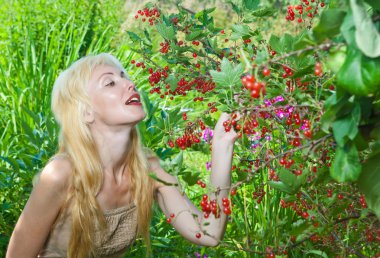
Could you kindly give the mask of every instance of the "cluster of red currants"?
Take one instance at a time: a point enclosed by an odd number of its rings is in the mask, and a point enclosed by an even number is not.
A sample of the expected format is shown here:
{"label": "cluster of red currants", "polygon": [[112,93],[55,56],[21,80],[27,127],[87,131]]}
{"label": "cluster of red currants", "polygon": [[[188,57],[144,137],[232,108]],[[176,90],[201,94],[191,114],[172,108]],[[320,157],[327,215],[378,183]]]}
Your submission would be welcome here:
{"label": "cluster of red currants", "polygon": [[192,45],[197,46],[201,45],[200,44],[200,42],[195,40],[193,40],[192,43]]}
{"label": "cluster of red currants", "polygon": [[[192,145],[200,142],[199,135],[196,135],[192,133],[185,133],[184,135],[177,138],[176,141],[177,146],[181,149],[184,150],[187,148],[191,147]],[[201,136],[201,133],[200,134]]]}
{"label": "cluster of red currants", "polygon": [[170,46],[169,41],[165,40],[167,41],[163,42],[160,43],[160,47],[161,47],[159,51],[164,54],[168,53],[169,49],[170,51]]}
{"label": "cluster of red currants", "polygon": [[155,71],[154,72],[152,68],[149,68],[149,72],[150,74],[149,79],[149,83],[153,86],[161,81],[162,75],[165,78],[169,77],[168,76],[167,70],[169,69],[167,65],[164,70],[164,71],[159,70]]}
{"label": "cluster of red currants", "polygon": [[146,67],[144,62],[136,62],[136,60],[131,60],[131,64],[132,64],[139,68],[140,67],[143,69],[147,68]]}
{"label": "cluster of red currants", "polygon": [[287,66],[283,65],[282,68],[284,71],[285,72],[281,75],[283,79],[284,78],[285,80],[285,78],[293,76],[294,73],[293,72],[291,68]]}
{"label": "cluster of red currants", "polygon": [[259,98],[261,94],[264,95],[265,95],[266,92],[265,85],[264,83],[256,81],[255,77],[251,74],[250,74],[243,76],[241,80],[243,85],[249,90],[252,98]]}
{"label": "cluster of red currants", "polygon": [[292,159],[288,159],[286,158],[288,157],[284,156],[280,159],[279,163],[281,166],[285,166],[288,169],[293,165],[295,161]]}
{"label": "cluster of red currants", "polygon": [[198,185],[202,188],[206,188],[206,184],[200,180],[197,180],[196,184],[197,182],[197,186]]}
{"label": "cluster of red currants", "polygon": [[297,77],[299,78],[295,78],[295,82],[291,79],[290,79],[286,81],[287,89],[289,92],[293,92],[295,88],[293,87],[296,86],[301,90],[304,91],[308,89],[309,82],[307,81],[301,81],[301,78]]}
{"label": "cluster of red currants", "polygon": [[268,180],[277,181],[279,181],[279,176],[276,174],[274,169],[270,169],[269,171]]}
{"label": "cluster of red currants", "polygon": [[256,199],[258,204],[259,204],[263,201],[262,200],[266,193],[263,188],[259,188],[259,189],[253,192],[252,195],[253,199]]}
{"label": "cluster of red currants", "polygon": [[360,204],[362,208],[367,208],[367,205],[364,195],[362,194],[359,199]]}
{"label": "cluster of red currants", "polygon": [[[365,234],[368,242],[377,241],[375,242],[380,242],[380,229],[375,227],[376,226],[370,227],[368,224],[365,231]],[[375,256],[378,257],[380,256]]]}
{"label": "cluster of red currants", "polygon": [[170,214],[170,215],[166,220],[167,223],[171,223],[173,218],[175,217],[175,214],[174,213]]}
{"label": "cluster of red currants", "polygon": [[[169,90],[167,95],[169,94],[174,96],[179,95],[186,96],[189,91],[195,90],[200,93],[204,94],[212,92],[215,88],[216,84],[210,80],[206,80],[203,78],[195,78],[191,81],[187,81],[185,78],[181,78],[177,83],[177,87],[173,90]],[[205,99],[202,97],[196,97],[195,96],[194,101],[202,101]]]}
{"label": "cluster of red currants", "polygon": [[232,120],[228,120],[223,122],[223,125],[225,129],[225,132],[229,132],[230,131],[233,126],[236,131],[240,131],[241,129],[241,125],[237,123],[237,121],[233,119]]}
{"label": "cluster of red currants", "polygon": [[[286,20],[290,21],[294,21],[295,19],[296,14],[297,12],[299,16],[297,20],[298,23],[301,23],[305,20],[303,19],[305,12],[307,17],[311,19],[312,18],[317,14],[318,14],[318,2],[320,1],[315,2],[315,0],[306,0],[302,0],[300,4],[295,6],[288,6]],[[323,8],[325,5],[324,1],[319,4]],[[313,5],[309,4],[311,2]]]}
{"label": "cluster of red currants", "polygon": [[[201,200],[200,205],[204,214],[204,217],[207,218],[209,217],[211,213],[216,217],[214,218],[219,218],[220,216],[220,210],[221,210],[216,200],[217,199],[209,200],[208,195],[203,195],[202,198],[202,202]],[[222,198],[223,213],[227,215],[231,215],[232,211],[231,210],[231,204],[230,200],[226,197]]]}
{"label": "cluster of red currants", "polygon": [[135,19],[139,19],[137,18],[141,17],[142,22],[144,22],[148,21],[151,26],[155,24],[160,16],[160,12],[155,8],[149,9],[150,8],[145,8],[142,10],[138,10],[137,14],[135,15]]}
{"label": "cluster of red currants", "polygon": [[321,64],[322,63],[318,62],[315,64],[315,68],[314,73],[316,76],[321,76],[323,73],[322,69]]}
{"label": "cluster of red currants", "polygon": [[[312,206],[305,201],[307,200],[302,199],[300,194],[297,194],[297,201],[293,201],[287,202],[286,201],[282,199],[280,200],[280,204],[282,208],[290,208],[299,216],[304,217],[302,218],[307,219],[309,218],[309,214],[307,211],[312,209]],[[315,216],[310,219],[315,220]]]}
{"label": "cluster of red currants", "polygon": [[256,118],[251,116],[244,122],[243,131],[246,134],[251,134],[255,133],[254,127],[255,128],[259,126],[259,124]]}

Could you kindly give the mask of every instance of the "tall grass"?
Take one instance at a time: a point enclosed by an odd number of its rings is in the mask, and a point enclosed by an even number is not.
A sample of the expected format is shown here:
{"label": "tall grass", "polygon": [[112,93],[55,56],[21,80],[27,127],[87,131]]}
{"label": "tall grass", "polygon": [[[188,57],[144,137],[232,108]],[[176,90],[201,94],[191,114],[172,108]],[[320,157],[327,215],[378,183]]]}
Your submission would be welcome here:
{"label": "tall grass", "polygon": [[[131,55],[126,46],[114,45],[120,23],[121,12],[123,5],[122,1],[106,1],[102,7],[97,1],[42,1],[32,0],[26,3],[21,1],[11,1],[1,4],[1,11],[11,15],[1,15],[0,20],[0,89],[0,203],[0,257],[4,256],[9,237],[31,190],[33,177],[41,168],[56,150],[57,140],[57,127],[51,116],[50,105],[50,95],[53,83],[59,72],[80,57],[89,53],[112,52],[123,61],[130,59]],[[106,18],[102,15],[108,15],[107,24]]]}

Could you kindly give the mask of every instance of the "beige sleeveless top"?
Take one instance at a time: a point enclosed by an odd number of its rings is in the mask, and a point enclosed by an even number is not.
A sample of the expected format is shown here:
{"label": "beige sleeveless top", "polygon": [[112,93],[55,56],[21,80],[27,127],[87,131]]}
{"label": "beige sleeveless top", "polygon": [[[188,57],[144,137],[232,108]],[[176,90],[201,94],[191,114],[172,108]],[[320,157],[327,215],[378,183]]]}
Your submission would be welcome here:
{"label": "beige sleeveless top", "polygon": [[[104,213],[107,225],[107,231],[102,233],[102,235],[98,234],[96,244],[96,252],[97,257],[117,258],[122,257],[128,248],[135,240],[137,232],[137,208],[134,203],[127,206],[105,211]],[[68,216],[65,216],[58,221],[52,230],[45,244],[38,257],[43,258],[62,258],[67,257],[67,252],[71,230],[71,221]]]}

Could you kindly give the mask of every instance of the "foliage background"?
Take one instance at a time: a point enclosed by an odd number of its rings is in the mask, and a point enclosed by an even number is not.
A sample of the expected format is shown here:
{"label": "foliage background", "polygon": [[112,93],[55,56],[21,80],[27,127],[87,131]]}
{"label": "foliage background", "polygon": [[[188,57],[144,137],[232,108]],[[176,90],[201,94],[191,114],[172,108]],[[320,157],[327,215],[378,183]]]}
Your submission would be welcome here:
{"label": "foliage background", "polygon": [[[55,151],[57,138],[57,127],[50,113],[50,94],[53,83],[59,72],[80,57],[89,53],[111,52],[119,58],[141,90],[149,91],[147,72],[129,65],[131,60],[139,57],[130,49],[134,47],[126,31],[140,31],[138,24],[133,22],[136,11],[143,6],[144,2],[138,1],[92,1],[88,0],[42,1],[35,0],[21,1],[10,1],[0,0],[0,7],[0,110],[1,114],[0,131],[0,256],[4,256],[7,245],[14,226],[32,188],[33,177],[43,166]],[[255,190],[255,184],[243,186],[235,201],[237,210],[249,210],[250,219],[238,212],[231,220],[227,229],[224,243],[216,248],[204,248],[193,245],[184,240],[166,223],[165,218],[156,208],[151,228],[153,253],[154,257],[196,257],[196,253],[213,257],[251,257],[263,255],[243,250],[254,246],[250,239],[258,239],[266,245],[258,248],[265,251],[265,246],[273,246],[285,228],[289,231],[290,224],[286,227],[286,220],[280,221],[285,217],[293,218],[295,215],[290,211],[277,209],[283,194],[272,189],[265,189],[271,193],[271,199],[266,199],[261,206],[245,197]],[[171,114],[178,112],[184,103],[190,106],[191,99],[162,104],[157,96],[149,96],[145,103],[150,116],[158,116],[157,120],[148,120],[140,126],[145,143],[153,148],[169,165],[175,165],[194,173],[203,180],[207,180],[207,172],[204,165],[209,159],[207,151],[187,150],[180,154],[175,150],[167,149],[158,128],[162,128],[162,113],[158,113],[159,107]],[[262,5],[277,8],[278,15],[258,21],[258,25],[268,40],[271,33],[281,36],[286,32],[297,33],[299,29],[292,23],[286,23],[284,16],[287,2],[274,0],[261,1]],[[214,14],[217,26],[224,27],[239,19],[227,1],[184,1],[183,5],[196,12],[206,7],[218,6]],[[289,254],[293,256],[327,256],[313,242],[305,242]],[[126,256],[141,256],[146,252],[141,240],[137,241]],[[196,187],[184,187],[188,195],[196,204],[204,192]],[[180,1],[159,1],[162,8],[171,11]],[[371,245],[363,248],[372,254],[376,251]],[[152,35],[156,46],[160,35]],[[360,239],[360,232],[354,232],[358,236],[350,242]],[[344,191],[352,190],[351,186],[345,186]],[[180,178],[185,186],[189,182]],[[345,241],[344,245],[349,245],[350,241]],[[347,231],[347,236],[354,233]]]}

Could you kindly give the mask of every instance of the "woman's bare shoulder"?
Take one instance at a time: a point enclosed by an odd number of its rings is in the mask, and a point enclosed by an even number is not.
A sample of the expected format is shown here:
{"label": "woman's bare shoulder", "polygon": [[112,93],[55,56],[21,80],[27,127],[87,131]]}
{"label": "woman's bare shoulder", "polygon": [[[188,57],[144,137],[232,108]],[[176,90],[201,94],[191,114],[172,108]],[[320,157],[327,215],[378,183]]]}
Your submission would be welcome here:
{"label": "woman's bare shoulder", "polygon": [[35,178],[35,183],[46,183],[51,184],[60,189],[67,188],[70,178],[73,172],[73,168],[71,163],[67,157],[61,156],[56,156],[51,159],[45,166],[42,171],[38,174],[36,180]]}

